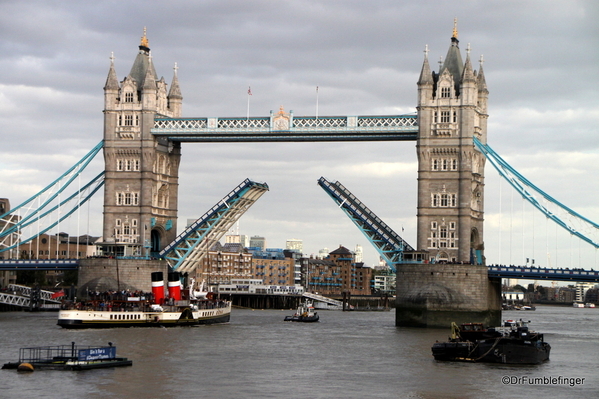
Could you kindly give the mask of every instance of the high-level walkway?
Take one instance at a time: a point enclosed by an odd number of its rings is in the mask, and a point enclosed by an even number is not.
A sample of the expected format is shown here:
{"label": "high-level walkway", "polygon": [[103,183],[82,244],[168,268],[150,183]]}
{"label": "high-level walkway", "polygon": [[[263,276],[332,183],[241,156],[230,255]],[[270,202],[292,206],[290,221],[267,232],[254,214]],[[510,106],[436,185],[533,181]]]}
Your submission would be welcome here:
{"label": "high-level walkway", "polygon": [[325,141],[415,141],[418,130],[417,115],[358,116],[294,116],[292,112],[288,114],[280,111],[279,113],[271,113],[270,117],[224,118],[156,118],[151,132],[154,136],[167,138],[171,141],[186,142],[291,142],[308,141],[312,142]]}

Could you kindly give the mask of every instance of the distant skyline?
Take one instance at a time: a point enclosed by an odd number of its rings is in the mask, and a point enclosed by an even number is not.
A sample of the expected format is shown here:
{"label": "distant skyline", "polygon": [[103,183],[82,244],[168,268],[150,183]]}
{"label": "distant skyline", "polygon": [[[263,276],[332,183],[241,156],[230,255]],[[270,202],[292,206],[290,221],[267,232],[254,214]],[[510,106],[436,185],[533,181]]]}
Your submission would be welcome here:
{"label": "distant skyline", "polygon": [[[63,1],[49,2],[35,0],[24,2],[0,1],[0,197],[9,198],[14,207],[57,178],[103,138],[103,92],[112,54],[119,81],[129,73],[145,26],[156,70],[170,84],[176,62],[185,117],[267,116],[281,106],[297,115],[380,115],[416,113],[417,82],[427,44],[432,69],[446,55],[456,16],[463,59],[469,44],[473,62],[482,56],[489,93],[488,143],[516,169],[542,189],[591,220],[599,221],[599,183],[595,177],[599,169],[599,77],[596,69],[599,64],[599,3],[595,1],[472,1],[454,2],[424,1],[409,3],[393,1],[249,1],[236,0],[154,3],[138,0],[122,2]],[[183,144],[180,174],[179,231],[187,219],[199,217],[245,178],[267,183],[271,189],[240,219],[239,234],[266,236],[270,248],[284,248],[287,238],[302,238],[305,255],[318,254],[319,249],[362,246],[366,265],[378,264],[378,252],[316,183],[320,177],[339,181],[412,245],[416,245],[416,151],[414,142],[322,143]],[[597,250],[553,226],[520,200],[487,163],[484,246],[488,263],[523,264],[528,257],[541,266],[598,268]],[[89,207],[91,235],[101,235],[102,196],[98,192]],[[103,161],[100,156],[90,166],[90,176],[102,170]],[[75,228],[66,224],[60,229],[75,234]]]}

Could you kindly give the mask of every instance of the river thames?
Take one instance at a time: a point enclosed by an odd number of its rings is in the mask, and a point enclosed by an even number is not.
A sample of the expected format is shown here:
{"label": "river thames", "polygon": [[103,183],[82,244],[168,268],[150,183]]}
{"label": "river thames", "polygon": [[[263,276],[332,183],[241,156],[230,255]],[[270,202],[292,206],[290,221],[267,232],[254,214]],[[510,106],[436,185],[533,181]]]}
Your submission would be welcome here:
{"label": "river thames", "polygon": [[294,311],[234,309],[229,324],[183,328],[136,328],[93,330],[65,330],[56,325],[57,313],[0,312],[1,362],[17,361],[19,347],[71,344],[98,346],[113,342],[119,355],[133,360],[133,367],[81,371],[40,371],[21,373],[11,370],[0,370],[0,398],[348,398],[507,398],[514,397],[537,398],[599,398],[599,378],[597,374],[597,360],[599,353],[599,309],[549,306],[538,306],[536,311],[506,311],[502,318],[531,320],[531,328],[545,334],[545,340],[552,345],[550,361],[537,366],[514,366],[490,364],[437,362],[432,358],[431,347],[435,340],[446,340],[450,329],[426,329],[394,327],[395,312],[358,312],[320,311],[320,323],[290,323],[282,320]]}

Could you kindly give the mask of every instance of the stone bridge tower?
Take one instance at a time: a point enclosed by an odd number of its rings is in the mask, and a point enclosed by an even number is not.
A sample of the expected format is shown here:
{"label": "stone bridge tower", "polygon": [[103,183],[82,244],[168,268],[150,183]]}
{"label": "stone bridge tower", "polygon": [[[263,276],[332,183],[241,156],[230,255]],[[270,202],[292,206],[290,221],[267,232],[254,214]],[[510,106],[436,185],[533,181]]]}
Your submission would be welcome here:
{"label": "stone bridge tower", "polygon": [[418,107],[419,131],[417,141],[418,167],[418,210],[417,249],[429,251],[429,262],[484,264],[483,227],[484,205],[484,174],[485,156],[474,147],[473,136],[486,143],[487,131],[487,107],[488,91],[481,63],[478,73],[472,68],[469,47],[464,64],[460,53],[457,28],[454,27],[451,45],[438,73],[432,72],[426,54],[418,84]]}
{"label": "stone bridge tower", "polygon": [[487,106],[488,92],[481,63],[478,73],[472,69],[469,49],[464,63],[459,48],[457,27],[454,27],[451,45],[438,73],[430,70],[427,49],[418,84],[418,108],[419,131],[417,139],[418,177],[417,250],[428,254],[424,263],[399,264],[397,273],[396,326],[422,326],[449,327],[452,322],[481,322],[487,325],[498,325],[501,317],[501,279],[489,279],[484,257],[483,230],[484,173],[485,157],[474,147],[473,136],[486,143],[487,131]]}
{"label": "stone bridge tower", "polygon": [[178,172],[180,160],[180,143],[155,138],[150,131],[156,116],[181,117],[182,99],[178,81],[176,64],[173,79],[169,90],[163,77],[159,79],[154,67],[145,28],[138,53],[129,74],[119,83],[112,56],[107,80],[104,89],[104,149],[105,171],[103,237],[105,243],[113,247],[111,251],[124,255],[147,255],[149,249],[153,252],[159,251],[176,237],[178,203]]}

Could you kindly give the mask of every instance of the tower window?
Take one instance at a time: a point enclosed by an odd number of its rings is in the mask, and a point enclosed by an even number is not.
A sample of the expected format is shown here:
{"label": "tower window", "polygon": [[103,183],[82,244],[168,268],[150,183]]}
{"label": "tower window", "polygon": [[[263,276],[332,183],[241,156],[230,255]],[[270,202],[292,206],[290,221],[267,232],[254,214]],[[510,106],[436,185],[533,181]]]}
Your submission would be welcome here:
{"label": "tower window", "polygon": [[448,111],[441,111],[441,123],[449,123],[450,121],[450,112]]}
{"label": "tower window", "polygon": [[448,195],[446,194],[441,194],[441,199],[440,206],[443,207],[447,207],[448,205]]}
{"label": "tower window", "polygon": [[132,92],[127,92],[129,93],[125,93],[125,102],[128,103],[132,103],[134,98],[134,96]]}
{"label": "tower window", "polygon": [[124,125],[127,126],[133,126],[133,115],[125,115]]}
{"label": "tower window", "polygon": [[451,90],[450,87],[442,87],[441,90],[441,97],[444,98],[449,98],[451,94]]}
{"label": "tower window", "polygon": [[445,193],[436,193],[431,195],[432,207],[457,207],[457,194],[453,193],[449,194]]}

